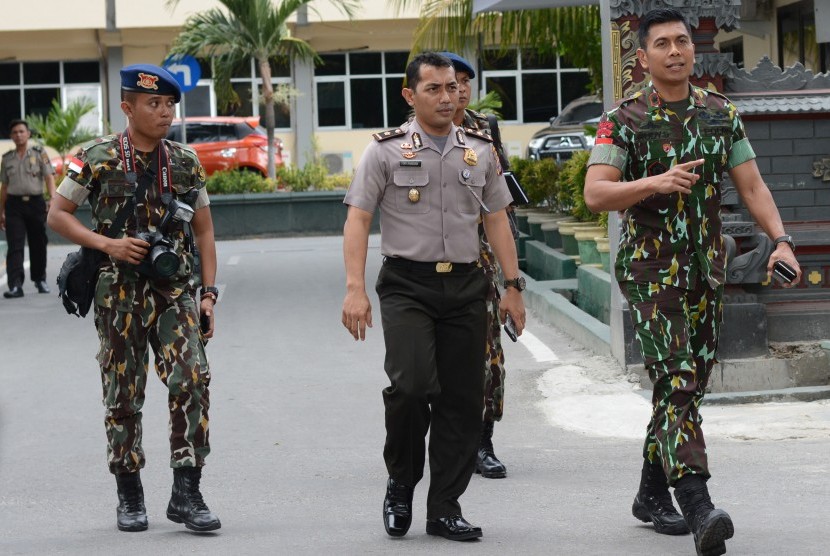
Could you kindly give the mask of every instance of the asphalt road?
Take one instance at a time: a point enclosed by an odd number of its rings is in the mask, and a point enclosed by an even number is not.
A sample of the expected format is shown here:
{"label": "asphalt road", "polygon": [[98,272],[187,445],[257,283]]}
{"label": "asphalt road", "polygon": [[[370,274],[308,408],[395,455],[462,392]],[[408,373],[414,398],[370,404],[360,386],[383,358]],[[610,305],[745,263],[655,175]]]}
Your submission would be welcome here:
{"label": "asphalt road", "polygon": [[[115,528],[116,485],[106,468],[100,382],[94,358],[97,342],[92,320],[66,316],[55,295],[37,295],[29,282],[23,300],[0,300],[0,554],[415,554],[678,555],[695,553],[691,537],[663,537],[631,516],[630,507],[639,477],[641,441],[628,435],[590,434],[559,426],[547,416],[558,395],[539,380],[551,370],[604,365],[556,330],[530,318],[528,331],[539,341],[507,345],[508,372],[505,419],[496,425],[495,448],[508,467],[508,479],[488,480],[475,475],[461,502],[467,518],[485,529],[482,541],[456,544],[424,533],[426,480],[416,489],[413,527],[404,539],[391,539],[385,535],[380,516],[386,476],[381,454],[384,436],[381,390],[387,382],[382,370],[383,344],[375,300],[376,325],[366,342],[354,342],[339,322],[344,286],[340,238],[313,237],[223,242],[219,244],[221,300],[217,308],[217,336],[207,345],[213,376],[211,387],[211,453],[204,471],[202,492],[224,525],[216,534],[196,535],[165,519],[172,475],[168,465],[166,394],[159,380],[149,380],[144,416],[144,442],[148,463],[142,474],[151,528],[143,533],[120,533]],[[714,435],[708,439],[713,475],[709,488],[717,505],[731,512],[737,532],[727,546],[729,554],[774,555],[826,554],[826,536],[830,515],[830,437],[765,440],[742,440]],[[69,248],[58,245],[49,250],[50,284]],[[370,240],[369,283],[373,283],[380,261],[377,236]],[[597,413],[595,431],[614,418],[614,410]],[[741,417],[752,424],[752,412]]]}

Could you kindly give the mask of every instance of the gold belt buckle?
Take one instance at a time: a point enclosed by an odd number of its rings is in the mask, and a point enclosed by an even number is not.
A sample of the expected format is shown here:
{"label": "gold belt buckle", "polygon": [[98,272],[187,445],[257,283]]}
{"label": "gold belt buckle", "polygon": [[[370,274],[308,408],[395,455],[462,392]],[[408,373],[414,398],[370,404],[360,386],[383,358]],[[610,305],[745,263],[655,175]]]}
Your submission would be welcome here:
{"label": "gold belt buckle", "polygon": [[441,273],[447,273],[452,271],[452,263],[450,262],[437,262],[435,268],[436,272]]}
{"label": "gold belt buckle", "polygon": [[22,201],[27,202],[30,200],[30,196],[26,195],[21,197]]}

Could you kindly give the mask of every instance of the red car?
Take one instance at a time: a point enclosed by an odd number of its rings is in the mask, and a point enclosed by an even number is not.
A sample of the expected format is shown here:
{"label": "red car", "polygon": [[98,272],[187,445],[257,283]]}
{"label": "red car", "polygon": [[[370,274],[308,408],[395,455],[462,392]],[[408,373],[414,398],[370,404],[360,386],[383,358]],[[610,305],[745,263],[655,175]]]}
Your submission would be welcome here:
{"label": "red car", "polygon": [[[259,172],[263,177],[267,177],[267,132],[259,123],[259,117],[196,117],[187,119],[187,144],[196,151],[208,176],[217,171],[235,169]],[[168,134],[168,139],[182,142],[181,120],[174,120]],[[275,167],[284,165],[282,156],[283,142],[275,136]],[[58,175],[62,175],[63,163],[60,157],[53,157],[51,162]]]}
{"label": "red car", "polygon": [[[259,172],[262,176],[267,176],[267,134],[265,128],[259,125],[259,117],[187,117],[186,141],[183,141],[181,120],[174,120],[168,134],[168,139],[185,143],[195,150],[208,175],[221,170],[239,169]],[[282,152],[283,142],[275,136],[275,167],[283,166]]]}

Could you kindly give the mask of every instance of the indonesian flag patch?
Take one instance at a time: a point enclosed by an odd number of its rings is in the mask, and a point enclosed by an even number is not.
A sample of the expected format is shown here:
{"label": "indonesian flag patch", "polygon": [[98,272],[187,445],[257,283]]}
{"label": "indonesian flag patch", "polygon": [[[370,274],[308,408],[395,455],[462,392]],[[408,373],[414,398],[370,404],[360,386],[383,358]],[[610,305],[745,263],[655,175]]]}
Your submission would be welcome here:
{"label": "indonesian flag patch", "polygon": [[74,156],[70,161],[68,166],[69,170],[75,172],[76,174],[80,174],[82,170],[84,164],[81,160]]}

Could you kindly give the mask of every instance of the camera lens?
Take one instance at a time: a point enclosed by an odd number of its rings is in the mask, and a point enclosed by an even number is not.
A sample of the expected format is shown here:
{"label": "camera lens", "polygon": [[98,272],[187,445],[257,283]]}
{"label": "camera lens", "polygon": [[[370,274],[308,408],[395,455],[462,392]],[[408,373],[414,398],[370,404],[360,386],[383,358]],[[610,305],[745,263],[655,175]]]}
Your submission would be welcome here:
{"label": "camera lens", "polygon": [[175,274],[179,267],[179,257],[167,245],[156,245],[152,250],[150,256],[152,266],[157,275],[164,278],[170,277]]}

